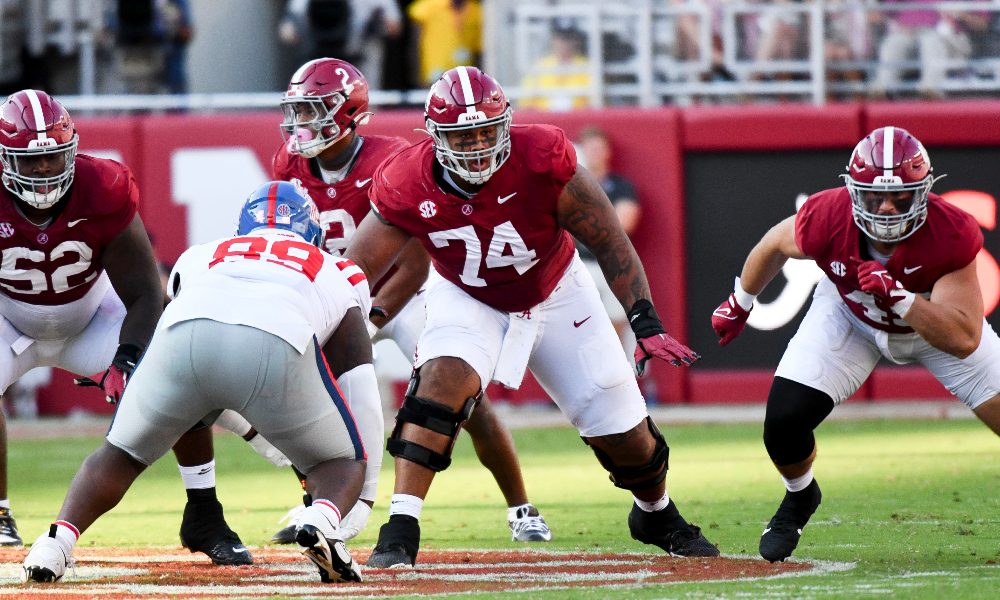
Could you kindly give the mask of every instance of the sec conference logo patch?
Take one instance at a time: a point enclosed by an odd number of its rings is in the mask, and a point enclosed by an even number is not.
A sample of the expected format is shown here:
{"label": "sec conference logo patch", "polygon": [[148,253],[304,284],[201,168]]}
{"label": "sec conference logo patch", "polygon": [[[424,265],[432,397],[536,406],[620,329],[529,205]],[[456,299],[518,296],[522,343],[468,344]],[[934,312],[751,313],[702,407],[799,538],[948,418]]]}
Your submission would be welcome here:
{"label": "sec conference logo patch", "polygon": [[419,209],[420,213],[423,218],[427,219],[431,218],[435,216],[437,211],[436,205],[433,201],[425,200],[419,205]]}
{"label": "sec conference logo patch", "polygon": [[8,238],[14,235],[14,227],[9,223],[5,222],[0,224],[0,237],[4,238]]}

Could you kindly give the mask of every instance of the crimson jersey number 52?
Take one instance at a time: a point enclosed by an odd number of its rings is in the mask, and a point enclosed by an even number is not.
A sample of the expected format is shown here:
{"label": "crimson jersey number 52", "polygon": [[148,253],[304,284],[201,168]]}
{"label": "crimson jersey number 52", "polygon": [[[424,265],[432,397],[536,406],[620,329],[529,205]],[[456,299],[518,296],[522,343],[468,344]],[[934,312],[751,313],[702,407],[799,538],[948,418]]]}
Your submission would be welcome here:
{"label": "crimson jersey number 52", "polygon": [[213,256],[213,260],[208,264],[210,268],[224,261],[229,262],[236,260],[262,260],[283,266],[305,275],[313,282],[324,263],[323,255],[317,247],[304,242],[293,240],[269,240],[258,237],[239,237],[227,241],[219,245]]}
{"label": "crimson jersey number 52", "polygon": [[[495,227],[485,260],[486,268],[497,268],[513,266],[521,276],[538,262],[535,251],[527,249],[526,245],[509,220],[508,221]],[[477,236],[473,225],[467,225],[462,227],[428,234],[428,237],[435,246],[441,248],[449,245],[450,240],[459,240],[464,242],[466,247],[466,257],[463,271],[460,276],[461,282],[471,287],[483,287],[487,285],[486,281],[478,276],[482,259],[482,244]],[[509,244],[512,253],[505,256],[504,251]]]}
{"label": "crimson jersey number 52", "polygon": [[[4,248],[0,262],[0,286],[8,290],[21,294],[39,294],[50,290],[56,293],[64,292],[89,282],[98,274],[96,270],[82,280],[70,286],[69,277],[83,273],[91,268],[93,251],[87,244],[81,241],[64,241],[48,253],[23,247]],[[53,270],[47,281],[45,272],[38,269],[24,269],[17,266],[19,260],[39,264],[56,261],[70,253],[74,253],[78,256],[75,262],[62,265]],[[11,285],[3,281],[20,283],[20,286]]]}

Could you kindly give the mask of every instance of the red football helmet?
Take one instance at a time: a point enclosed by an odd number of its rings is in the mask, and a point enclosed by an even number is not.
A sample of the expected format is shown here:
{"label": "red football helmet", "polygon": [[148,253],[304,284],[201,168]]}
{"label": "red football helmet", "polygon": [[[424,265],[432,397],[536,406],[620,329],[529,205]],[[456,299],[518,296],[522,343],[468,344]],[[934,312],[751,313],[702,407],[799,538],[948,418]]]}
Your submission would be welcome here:
{"label": "red football helmet", "polygon": [[[470,183],[483,184],[500,168],[509,157],[511,152],[510,129],[512,118],[512,109],[500,85],[490,76],[474,67],[458,66],[444,73],[431,87],[425,106],[425,121],[427,130],[434,140],[436,157],[442,166]],[[480,128],[496,126],[495,143],[484,150],[464,151],[452,149],[447,133]]]}
{"label": "red football helmet", "polygon": [[[30,205],[42,209],[52,207],[69,189],[73,180],[78,139],[72,119],[60,103],[44,92],[28,89],[10,95],[0,108],[0,161],[3,167],[2,184],[12,193]],[[52,175],[48,168],[59,171]],[[39,173],[38,166],[45,172]]]}
{"label": "red football helmet", "polygon": [[284,118],[281,128],[290,152],[309,158],[314,157],[345,136],[359,125],[365,124],[372,113],[368,112],[368,83],[360,71],[348,62],[336,59],[322,58],[305,63],[295,73],[281,102]]}
{"label": "red football helmet", "polygon": [[[926,221],[928,197],[931,188],[935,180],[928,155],[921,143],[906,130],[891,126],[874,130],[855,147],[844,178],[852,199],[854,221],[870,237],[881,242],[897,242],[911,235]],[[864,198],[864,192],[883,192],[913,191],[914,196],[908,212],[897,215],[878,215],[869,210]]]}

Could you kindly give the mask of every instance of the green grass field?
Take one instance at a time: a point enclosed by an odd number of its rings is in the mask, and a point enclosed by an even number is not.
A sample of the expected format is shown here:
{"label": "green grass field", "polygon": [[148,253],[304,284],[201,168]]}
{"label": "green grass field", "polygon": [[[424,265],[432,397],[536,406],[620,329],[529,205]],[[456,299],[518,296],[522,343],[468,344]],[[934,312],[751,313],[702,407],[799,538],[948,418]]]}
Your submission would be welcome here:
{"label": "green grass field", "polygon": [[[540,591],[503,596],[519,598],[995,598],[1000,596],[1000,480],[1000,440],[977,421],[828,422],[818,429],[819,455],[815,471],[825,499],[807,529],[794,557],[857,563],[846,572],[756,581]],[[700,526],[725,554],[756,554],[759,535],[782,497],[783,487],[763,448],[760,425],[691,425],[662,427],[671,447],[668,489],[685,516]],[[628,493],[614,488],[573,429],[515,430],[514,434],[529,494],[555,532],[552,550],[588,549],[614,551],[651,549],[630,539],[625,521],[632,501]],[[462,435],[452,467],[437,478],[423,509],[422,542],[424,548],[511,548],[502,498],[489,473],[477,463],[467,436]],[[229,522],[251,548],[265,544],[289,507],[301,500],[291,469],[274,469],[232,434],[216,436],[219,493]],[[31,542],[54,519],[73,474],[86,455],[100,444],[99,438],[52,441],[14,441],[10,443],[11,499],[25,542]],[[185,498],[175,461],[168,456],[143,474],[121,504],[82,536],[81,545],[114,546],[179,545],[177,534]],[[375,511],[368,527],[350,546],[361,548],[373,547],[392,489],[392,463],[387,455]]]}

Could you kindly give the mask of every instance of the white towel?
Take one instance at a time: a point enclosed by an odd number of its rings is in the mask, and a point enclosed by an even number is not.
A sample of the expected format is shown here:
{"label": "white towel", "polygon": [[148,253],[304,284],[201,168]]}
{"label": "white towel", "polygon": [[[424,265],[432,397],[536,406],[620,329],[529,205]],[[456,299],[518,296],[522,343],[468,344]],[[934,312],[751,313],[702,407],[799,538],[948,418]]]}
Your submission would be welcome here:
{"label": "white towel", "polygon": [[502,342],[499,358],[493,376],[493,380],[509,389],[517,389],[522,381],[538,331],[538,318],[529,311],[509,313],[509,324]]}

